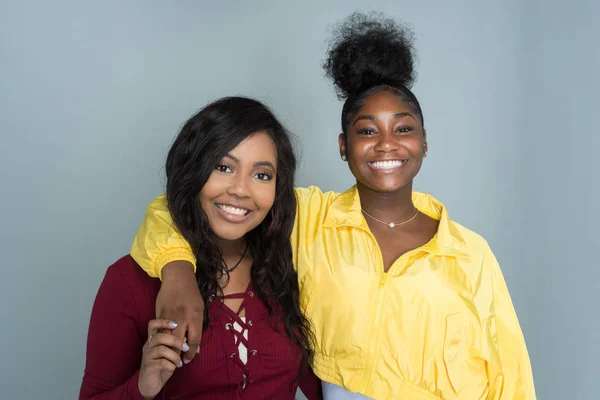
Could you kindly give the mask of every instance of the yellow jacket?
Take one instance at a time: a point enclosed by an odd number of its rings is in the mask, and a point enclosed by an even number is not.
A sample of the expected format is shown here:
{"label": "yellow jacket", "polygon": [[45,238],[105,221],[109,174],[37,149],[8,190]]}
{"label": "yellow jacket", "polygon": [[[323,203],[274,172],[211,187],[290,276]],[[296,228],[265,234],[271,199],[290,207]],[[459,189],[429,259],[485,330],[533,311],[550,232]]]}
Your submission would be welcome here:
{"label": "yellow jacket", "polygon": [[[385,274],[380,250],[362,215],[358,192],[355,186],[344,193],[322,193],[318,188],[296,189],[298,204],[295,225],[291,241],[299,277],[302,307],[313,323],[317,340],[313,370],[322,379],[375,399],[427,400],[434,399],[495,400],[536,399],[530,363],[523,336],[500,268],[488,245],[482,237],[449,220],[445,207],[432,196],[415,192],[413,198],[416,208],[439,221],[438,232],[430,242],[401,256]],[[161,196],[148,206],[147,215],[135,239],[131,254],[149,275],[159,277],[162,266],[173,260],[195,261],[189,246],[173,227],[165,196]]]}

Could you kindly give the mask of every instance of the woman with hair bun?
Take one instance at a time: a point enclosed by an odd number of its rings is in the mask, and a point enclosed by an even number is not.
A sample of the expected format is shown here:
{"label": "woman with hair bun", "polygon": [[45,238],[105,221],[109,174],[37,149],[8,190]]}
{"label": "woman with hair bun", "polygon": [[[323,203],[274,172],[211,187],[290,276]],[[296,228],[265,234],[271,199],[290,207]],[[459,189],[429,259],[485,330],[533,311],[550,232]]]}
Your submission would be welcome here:
{"label": "woman with hair bun", "polygon": [[[428,150],[423,110],[410,88],[414,80],[413,38],[410,30],[393,20],[378,15],[354,13],[337,27],[324,66],[343,102],[338,153],[356,179],[356,185],[343,193],[323,192],[315,187],[296,189],[297,211],[291,242],[298,275],[302,308],[314,325],[316,341],[312,369],[322,381],[326,400],[363,398],[415,400],[534,399],[535,394],[530,363],[521,329],[499,266],[487,243],[482,237],[451,220],[445,206],[432,196],[413,191],[413,184]],[[163,201],[149,210],[132,248],[132,255],[150,276],[163,276],[163,281],[158,309],[181,325],[178,333],[194,344],[199,343],[201,319],[197,317],[203,306],[198,288],[185,284],[193,274],[196,261],[184,237],[172,233],[167,204]],[[183,358],[190,359],[195,353],[190,351]]]}

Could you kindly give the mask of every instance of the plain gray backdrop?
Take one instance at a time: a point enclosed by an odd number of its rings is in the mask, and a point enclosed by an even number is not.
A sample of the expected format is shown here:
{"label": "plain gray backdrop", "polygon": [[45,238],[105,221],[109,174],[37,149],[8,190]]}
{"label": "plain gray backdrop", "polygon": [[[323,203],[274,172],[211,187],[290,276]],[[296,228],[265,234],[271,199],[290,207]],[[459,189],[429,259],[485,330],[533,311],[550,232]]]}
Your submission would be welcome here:
{"label": "plain gray backdrop", "polygon": [[298,138],[302,161],[297,183],[319,185],[326,190],[344,190],[353,183],[347,167],[338,157],[337,142],[341,105],[320,67],[329,26],[355,10],[379,10],[412,24],[417,36],[419,78],[414,89],[423,106],[431,151],[415,187],[433,194],[447,204],[451,217],[486,237],[500,260],[529,347],[539,399],[557,400],[597,398],[600,370],[599,321],[600,291],[598,154],[600,141],[596,122],[599,88],[600,3],[591,0],[469,1],[231,1],[1,1],[0,6],[0,214],[2,334],[0,393],[3,399],[72,399],[77,397],[84,366],[87,328],[92,303],[107,266],[127,252],[148,203],[163,191],[165,154],[183,121],[207,102],[224,95],[251,95],[267,102]]}

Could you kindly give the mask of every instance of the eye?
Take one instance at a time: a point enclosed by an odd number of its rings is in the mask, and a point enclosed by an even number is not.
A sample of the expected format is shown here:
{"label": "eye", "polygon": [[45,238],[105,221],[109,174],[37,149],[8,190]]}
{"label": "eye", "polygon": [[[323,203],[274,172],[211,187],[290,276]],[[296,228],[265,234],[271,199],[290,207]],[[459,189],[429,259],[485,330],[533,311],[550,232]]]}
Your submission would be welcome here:
{"label": "eye", "polygon": [[215,171],[216,170],[223,173],[227,173],[231,172],[231,171],[230,167],[224,164],[219,164],[215,167]]}
{"label": "eye", "polygon": [[398,127],[396,130],[397,133],[409,133],[414,130],[413,129],[412,127]]}
{"label": "eye", "polygon": [[264,172],[260,172],[255,175],[256,178],[263,181],[269,181],[273,178],[272,177],[269,173]]}
{"label": "eye", "polygon": [[374,130],[370,128],[364,128],[366,129],[361,129],[356,133],[363,135],[372,135],[376,133],[375,130]]}

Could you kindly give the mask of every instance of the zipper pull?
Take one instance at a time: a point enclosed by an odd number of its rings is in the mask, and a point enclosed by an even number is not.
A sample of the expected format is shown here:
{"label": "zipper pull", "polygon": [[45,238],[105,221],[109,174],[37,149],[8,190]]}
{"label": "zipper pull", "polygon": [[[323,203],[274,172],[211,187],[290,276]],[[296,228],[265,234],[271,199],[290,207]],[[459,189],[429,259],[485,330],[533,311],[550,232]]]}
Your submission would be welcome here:
{"label": "zipper pull", "polygon": [[380,285],[379,283],[380,288],[383,288],[387,280],[388,274],[389,273],[383,273],[383,275],[380,281]]}

